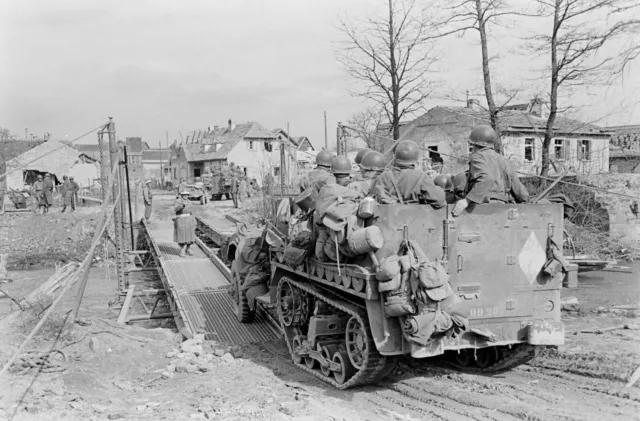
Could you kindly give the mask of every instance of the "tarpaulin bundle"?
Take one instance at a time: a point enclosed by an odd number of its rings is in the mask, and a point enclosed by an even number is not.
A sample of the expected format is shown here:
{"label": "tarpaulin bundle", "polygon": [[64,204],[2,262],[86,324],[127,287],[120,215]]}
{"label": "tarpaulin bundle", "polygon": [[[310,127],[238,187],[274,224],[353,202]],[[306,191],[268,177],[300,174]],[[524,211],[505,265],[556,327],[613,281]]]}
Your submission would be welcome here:
{"label": "tarpaulin bundle", "polygon": [[568,262],[564,258],[561,250],[551,237],[548,237],[547,242],[547,259],[542,269],[542,272],[549,277],[553,277],[561,272],[565,273],[568,272],[569,266]]}

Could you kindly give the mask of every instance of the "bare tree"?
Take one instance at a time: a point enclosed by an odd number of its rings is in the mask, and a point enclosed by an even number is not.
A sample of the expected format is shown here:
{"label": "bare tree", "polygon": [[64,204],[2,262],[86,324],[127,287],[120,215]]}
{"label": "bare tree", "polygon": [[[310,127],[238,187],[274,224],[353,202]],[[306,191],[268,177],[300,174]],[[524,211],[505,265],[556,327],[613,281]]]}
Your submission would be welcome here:
{"label": "bare tree", "polygon": [[503,147],[501,139],[501,132],[499,114],[508,103],[513,99],[517,92],[506,93],[507,99],[501,105],[497,105],[495,92],[492,86],[491,70],[490,63],[492,59],[489,52],[488,32],[493,25],[498,24],[501,18],[508,16],[527,15],[524,10],[519,10],[511,6],[507,0],[466,0],[444,1],[438,0],[432,3],[432,7],[437,8],[444,11],[444,16],[438,19],[438,25],[439,33],[431,37],[441,37],[455,34],[463,35],[468,31],[476,31],[480,39],[484,92],[487,103],[487,109],[489,116],[490,124],[498,136],[498,141],[495,146],[497,152],[503,153]]}
{"label": "bare tree", "polygon": [[345,36],[336,55],[352,77],[364,83],[362,88],[351,93],[371,100],[382,108],[393,128],[393,139],[398,139],[401,118],[421,108],[421,103],[432,93],[436,86],[433,80],[429,78],[429,71],[438,58],[435,52],[433,43],[428,40],[428,32],[432,29],[426,15],[418,6],[416,0],[388,0],[388,12],[386,16],[371,17],[359,22],[340,21],[339,29]]}
{"label": "bare tree", "polygon": [[545,129],[542,151],[541,175],[548,175],[550,164],[550,150],[551,142],[555,135],[554,126],[559,111],[558,102],[560,89],[589,84],[594,84],[607,79],[607,75],[614,71],[615,55],[604,54],[603,46],[611,40],[625,32],[628,28],[627,23],[623,22],[608,21],[599,26],[592,23],[602,21],[606,14],[627,6],[626,0],[537,0],[542,16],[552,16],[553,23],[548,33],[534,37],[537,43],[533,50],[550,55],[550,83],[549,106],[550,110]]}
{"label": "bare tree", "polygon": [[382,151],[383,147],[383,137],[378,134],[378,129],[384,120],[384,112],[379,108],[373,107],[369,107],[352,115],[347,124],[352,128],[355,129],[354,133],[348,133],[357,139],[361,139],[369,149]]}

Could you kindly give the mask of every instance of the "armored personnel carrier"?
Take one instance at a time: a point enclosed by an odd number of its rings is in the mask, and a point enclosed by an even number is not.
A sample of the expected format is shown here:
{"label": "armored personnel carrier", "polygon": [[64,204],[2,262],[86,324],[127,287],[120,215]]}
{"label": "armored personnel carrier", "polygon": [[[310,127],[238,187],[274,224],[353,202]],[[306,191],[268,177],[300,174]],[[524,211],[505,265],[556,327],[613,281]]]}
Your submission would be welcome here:
{"label": "armored personnel carrier", "polygon": [[[374,383],[389,374],[401,354],[417,359],[437,357],[462,370],[487,373],[507,370],[533,358],[541,348],[564,344],[564,328],[560,318],[560,295],[564,263],[561,252],[563,229],[563,206],[559,204],[492,204],[472,206],[458,218],[451,217],[452,205],[436,210],[428,206],[415,204],[375,205],[363,213],[362,204],[343,228],[328,221],[301,217],[290,198],[280,203],[277,219],[237,241],[234,246],[227,246],[223,257],[232,262],[233,286],[238,320],[250,323],[258,306],[274,307],[294,364],[303,370],[341,389]],[[328,235],[327,247],[318,247],[318,239],[329,224],[338,229]],[[333,246],[335,259],[327,258]]]}

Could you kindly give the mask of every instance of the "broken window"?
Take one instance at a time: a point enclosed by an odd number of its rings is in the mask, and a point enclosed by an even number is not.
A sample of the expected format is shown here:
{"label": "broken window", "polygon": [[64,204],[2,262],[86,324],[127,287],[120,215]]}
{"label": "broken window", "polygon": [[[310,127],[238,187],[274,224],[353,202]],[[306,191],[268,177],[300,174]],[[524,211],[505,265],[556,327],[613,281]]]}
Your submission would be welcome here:
{"label": "broken window", "polygon": [[531,162],[535,160],[535,148],[534,139],[532,138],[526,138],[525,140],[524,157],[525,161]]}
{"label": "broken window", "polygon": [[565,140],[563,139],[555,139],[554,142],[554,155],[555,159],[560,160],[564,160],[565,158]]}
{"label": "broken window", "polygon": [[274,167],[274,176],[279,176],[280,174],[280,168],[278,167]]}
{"label": "broken window", "polygon": [[254,149],[254,143],[253,141],[249,141],[249,149],[252,150]]}
{"label": "broken window", "polygon": [[443,160],[441,156],[438,152],[438,146],[427,146],[428,151],[428,156],[432,163],[443,163]]}
{"label": "broken window", "polygon": [[578,143],[578,149],[577,151],[579,160],[591,160],[591,141],[589,140],[579,140]]}
{"label": "broken window", "polygon": [[272,152],[273,148],[272,149],[272,145],[269,141],[265,141],[264,143],[264,147],[267,152]]}

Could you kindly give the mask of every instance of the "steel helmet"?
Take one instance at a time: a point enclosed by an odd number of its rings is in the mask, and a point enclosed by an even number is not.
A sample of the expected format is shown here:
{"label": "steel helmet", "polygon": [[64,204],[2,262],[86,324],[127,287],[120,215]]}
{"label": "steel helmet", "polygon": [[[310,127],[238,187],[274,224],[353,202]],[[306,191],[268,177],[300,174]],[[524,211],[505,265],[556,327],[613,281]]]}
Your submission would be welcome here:
{"label": "steel helmet", "polygon": [[433,180],[434,184],[440,187],[444,190],[448,192],[453,190],[453,183],[452,179],[449,175],[441,174],[440,174],[433,178]]}
{"label": "steel helmet", "polygon": [[382,171],[385,167],[385,160],[383,155],[379,152],[370,150],[369,152],[364,155],[361,161],[360,166],[363,170],[377,170]]}
{"label": "steel helmet", "polygon": [[356,153],[355,160],[354,159],[355,164],[360,165],[362,161],[362,160],[367,153],[373,151],[369,148],[365,148],[360,150]]}
{"label": "steel helmet", "polygon": [[331,167],[332,165],[332,161],[334,157],[333,153],[327,150],[322,150],[317,154],[316,159],[316,165],[318,166],[327,167]]}
{"label": "steel helmet", "polygon": [[350,159],[344,155],[340,155],[333,158],[331,164],[331,170],[334,175],[346,175],[350,174],[352,169]]}
{"label": "steel helmet", "polygon": [[491,126],[487,125],[480,125],[473,129],[469,136],[469,142],[475,145],[484,147],[489,146],[495,144],[497,140],[497,136],[495,132]]}
{"label": "steel helmet", "polygon": [[410,140],[403,140],[396,146],[394,154],[395,162],[399,164],[414,164],[418,163],[419,151],[418,145],[414,142]]}

